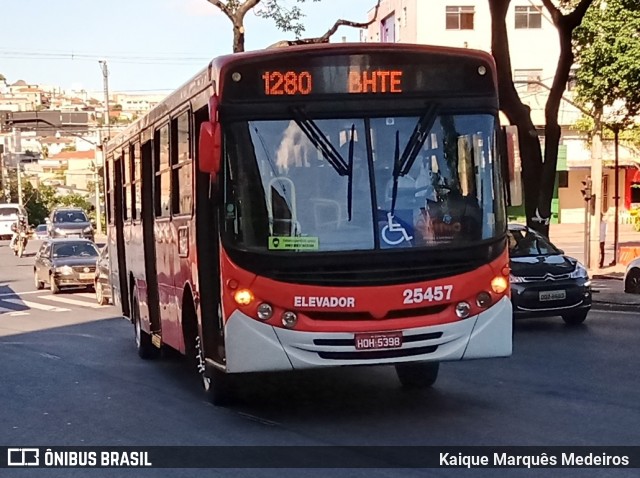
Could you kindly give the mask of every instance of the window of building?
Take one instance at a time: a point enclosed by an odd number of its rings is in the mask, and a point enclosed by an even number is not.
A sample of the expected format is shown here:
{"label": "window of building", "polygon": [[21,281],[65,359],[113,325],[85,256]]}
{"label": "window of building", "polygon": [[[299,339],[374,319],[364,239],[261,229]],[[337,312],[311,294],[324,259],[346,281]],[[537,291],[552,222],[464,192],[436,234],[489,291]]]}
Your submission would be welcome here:
{"label": "window of building", "polygon": [[542,21],[542,6],[515,6],[515,29],[540,29]]}
{"label": "window of building", "polygon": [[575,91],[577,84],[577,68],[573,66],[570,70],[567,82],[567,91]]}
{"label": "window of building", "polygon": [[381,21],[381,42],[395,43],[395,12],[393,12],[390,14]]}
{"label": "window of building", "polygon": [[474,30],[474,23],[475,7],[471,6],[448,6],[446,9],[446,30]]}
{"label": "window of building", "polygon": [[541,91],[542,89],[541,85],[538,83],[542,81],[542,69],[526,69],[528,70],[521,69],[523,70],[514,70],[513,79],[514,77],[514,83],[517,88],[522,89],[531,92]]}

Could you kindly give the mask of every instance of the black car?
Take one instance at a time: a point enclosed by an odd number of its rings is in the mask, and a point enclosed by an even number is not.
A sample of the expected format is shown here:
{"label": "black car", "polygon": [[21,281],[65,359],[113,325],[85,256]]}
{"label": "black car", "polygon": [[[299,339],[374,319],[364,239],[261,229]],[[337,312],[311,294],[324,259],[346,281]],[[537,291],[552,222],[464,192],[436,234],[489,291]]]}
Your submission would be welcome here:
{"label": "black car", "polygon": [[55,294],[59,292],[62,287],[93,287],[95,278],[96,262],[98,258],[98,251],[94,243],[85,239],[51,239],[44,242],[36,255],[34,267],[34,282],[37,289],[44,288],[45,283],[49,285],[51,292]]}
{"label": "black car", "polygon": [[97,302],[101,305],[107,305],[111,298],[112,293],[110,283],[110,276],[109,257],[108,246],[104,246],[100,251],[96,266],[94,282],[94,286]]}
{"label": "black car", "polygon": [[574,325],[584,322],[591,307],[592,297],[591,282],[586,269],[575,259],[564,255],[563,251],[557,248],[546,238],[527,226],[511,224],[508,231],[511,274],[510,279],[514,318],[554,316],[561,316],[567,324]]}
{"label": "black car", "polygon": [[56,208],[51,214],[48,221],[48,234],[50,238],[84,238],[94,241],[94,230],[84,210],[80,208]]}

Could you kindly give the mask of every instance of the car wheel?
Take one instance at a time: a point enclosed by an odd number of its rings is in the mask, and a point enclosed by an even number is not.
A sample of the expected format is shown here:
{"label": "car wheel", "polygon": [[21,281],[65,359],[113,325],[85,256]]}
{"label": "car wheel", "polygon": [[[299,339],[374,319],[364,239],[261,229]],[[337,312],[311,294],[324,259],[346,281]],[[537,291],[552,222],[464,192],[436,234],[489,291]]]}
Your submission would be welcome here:
{"label": "car wheel", "polygon": [[108,304],[108,300],[104,295],[103,284],[98,281],[96,281],[94,286],[97,303],[100,305],[106,305]]}
{"label": "car wheel", "polygon": [[43,282],[38,279],[37,271],[34,270],[34,284],[36,289],[39,290],[43,289],[44,287],[44,286]]}
{"label": "car wheel", "polygon": [[630,270],[625,280],[624,289],[626,293],[640,294],[640,269],[635,269]]}
{"label": "car wheel", "polygon": [[405,363],[395,365],[397,375],[404,389],[418,389],[429,388],[436,382],[439,370],[439,362],[420,362],[418,363]]}
{"label": "car wheel", "polygon": [[50,274],[49,279],[50,290],[52,294],[57,294],[60,292],[60,288],[56,281],[55,280],[52,274]]}
{"label": "car wheel", "polygon": [[588,310],[586,311],[581,311],[567,314],[563,314],[562,317],[564,321],[567,325],[571,325],[573,326],[582,324],[587,318]]}

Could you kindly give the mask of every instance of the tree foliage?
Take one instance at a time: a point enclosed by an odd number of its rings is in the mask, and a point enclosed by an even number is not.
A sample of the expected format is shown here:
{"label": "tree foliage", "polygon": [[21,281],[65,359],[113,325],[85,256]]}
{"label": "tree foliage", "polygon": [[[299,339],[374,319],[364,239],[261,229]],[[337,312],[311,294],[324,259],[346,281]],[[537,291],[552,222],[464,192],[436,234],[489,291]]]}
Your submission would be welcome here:
{"label": "tree foliage", "polygon": [[[293,5],[288,4],[286,0],[206,0],[226,15],[232,23],[233,33],[233,52],[242,52],[245,48],[245,37],[244,18],[249,11],[253,10],[257,16],[267,19],[271,19],[279,30],[293,33],[297,40],[284,43],[291,44],[320,43],[329,41],[330,37],[337,31],[340,26],[347,26],[357,28],[365,28],[376,19],[381,0],[377,1],[373,18],[367,22],[360,23],[342,19],[337,20],[333,26],[324,34],[319,37],[306,39],[300,39],[306,28],[303,23],[304,13],[299,5],[304,4],[307,0],[296,0]],[[322,0],[309,0],[316,3]]]}
{"label": "tree foliage", "polygon": [[[35,225],[43,223],[53,209],[57,207],[66,206],[80,207],[88,214],[90,218],[94,218],[94,207],[87,197],[76,193],[65,195],[59,195],[54,187],[47,185],[41,185],[35,189],[31,183],[23,178],[22,183],[22,201],[24,206],[27,211],[30,223]],[[18,203],[18,187],[16,170],[8,171],[9,191],[9,202]]]}
{"label": "tree foliage", "polygon": [[613,108],[620,104],[624,105],[622,112],[614,121],[623,127],[627,126],[640,111],[640,2],[636,0],[594,0],[594,8],[589,9],[581,25],[574,34],[573,43],[576,59],[579,66],[576,77],[577,82],[576,99],[594,111],[605,111],[605,122],[607,108]]}
{"label": "tree foliage", "polygon": [[524,182],[525,209],[528,225],[542,233],[548,235],[560,137],[561,131],[558,121],[559,108],[574,59],[571,40],[574,30],[579,26],[586,12],[593,0],[555,3],[551,0],[542,0],[558,32],[560,52],[554,78],[545,107],[545,147],[543,159],[540,143],[535,126],[532,121],[529,107],[523,104],[515,88],[513,81],[506,20],[506,15],[512,0],[489,0],[492,23],[492,52],[497,66],[500,106],[512,124],[518,125]]}

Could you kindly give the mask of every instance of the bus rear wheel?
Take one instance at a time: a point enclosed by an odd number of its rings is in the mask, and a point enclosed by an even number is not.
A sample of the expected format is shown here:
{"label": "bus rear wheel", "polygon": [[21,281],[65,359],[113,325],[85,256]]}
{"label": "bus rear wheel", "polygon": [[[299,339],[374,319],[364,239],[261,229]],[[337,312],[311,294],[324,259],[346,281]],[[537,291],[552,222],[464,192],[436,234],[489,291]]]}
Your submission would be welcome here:
{"label": "bus rear wheel", "polygon": [[395,365],[396,373],[404,389],[421,389],[431,387],[437,380],[439,369],[439,362],[419,362],[417,363],[404,363]]}
{"label": "bus rear wheel", "polygon": [[234,377],[217,368],[211,364],[207,363],[202,374],[202,381],[207,399],[215,406],[226,406],[231,405],[235,401],[236,395],[234,383]]}
{"label": "bus rear wheel", "polygon": [[158,357],[160,353],[160,349],[154,346],[152,342],[151,335],[144,331],[141,326],[141,321],[138,301],[137,299],[137,295],[134,290],[133,298],[132,319],[134,330],[136,347],[139,357],[143,359],[154,359]]}

